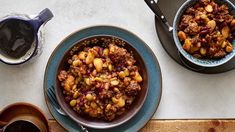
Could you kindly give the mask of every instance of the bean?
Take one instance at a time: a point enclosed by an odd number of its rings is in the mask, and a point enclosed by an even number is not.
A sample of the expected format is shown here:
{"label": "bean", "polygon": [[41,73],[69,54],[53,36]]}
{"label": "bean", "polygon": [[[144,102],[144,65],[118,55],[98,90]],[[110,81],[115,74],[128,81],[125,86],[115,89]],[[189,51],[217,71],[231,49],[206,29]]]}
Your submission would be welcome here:
{"label": "bean", "polygon": [[93,100],[93,96],[89,93],[86,95],[86,99],[89,101],[92,101]]}
{"label": "bean", "polygon": [[200,34],[198,35],[203,36],[207,34],[210,33],[210,29],[205,29],[207,30],[203,30],[198,33]]}
{"label": "bean", "polygon": [[71,100],[70,102],[70,106],[72,106],[72,107],[76,105],[77,101],[75,100]]}
{"label": "bean", "polygon": [[210,13],[213,12],[213,7],[211,5],[207,5],[205,8],[206,11]]}
{"label": "bean", "polygon": [[214,20],[210,20],[207,24],[207,25],[210,29],[210,31],[213,31],[214,30],[216,26],[216,22]]}

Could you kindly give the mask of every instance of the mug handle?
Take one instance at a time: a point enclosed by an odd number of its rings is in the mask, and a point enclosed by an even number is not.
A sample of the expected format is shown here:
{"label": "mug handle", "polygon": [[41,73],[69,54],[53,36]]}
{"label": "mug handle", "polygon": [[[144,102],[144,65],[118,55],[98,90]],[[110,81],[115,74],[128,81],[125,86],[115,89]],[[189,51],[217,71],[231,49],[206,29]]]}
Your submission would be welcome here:
{"label": "mug handle", "polygon": [[45,9],[41,11],[38,15],[31,20],[31,22],[35,31],[39,31],[38,30],[42,24],[44,24],[53,18],[54,15],[53,14],[48,8],[45,8]]}

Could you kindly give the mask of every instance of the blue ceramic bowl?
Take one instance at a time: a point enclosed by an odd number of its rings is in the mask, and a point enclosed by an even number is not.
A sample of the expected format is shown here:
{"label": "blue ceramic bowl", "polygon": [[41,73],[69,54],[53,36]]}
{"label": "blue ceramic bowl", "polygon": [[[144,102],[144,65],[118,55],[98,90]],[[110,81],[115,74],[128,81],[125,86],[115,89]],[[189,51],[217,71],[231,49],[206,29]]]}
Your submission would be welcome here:
{"label": "blue ceramic bowl", "polygon": [[[220,59],[199,59],[194,57],[183,49],[182,46],[182,44],[179,39],[177,34],[178,32],[178,26],[180,22],[181,18],[181,17],[187,8],[190,7],[199,1],[200,0],[187,0],[179,9],[176,14],[173,23],[173,36],[174,40],[179,52],[189,61],[192,62],[192,63],[202,67],[214,67],[219,66],[227,62],[233,58],[235,54],[235,47],[232,52],[228,54],[224,57]],[[235,6],[228,0],[214,0],[216,3],[221,4],[226,4],[229,8],[230,11],[233,16],[235,16]],[[235,46],[235,41],[234,42],[233,40],[232,45]]]}

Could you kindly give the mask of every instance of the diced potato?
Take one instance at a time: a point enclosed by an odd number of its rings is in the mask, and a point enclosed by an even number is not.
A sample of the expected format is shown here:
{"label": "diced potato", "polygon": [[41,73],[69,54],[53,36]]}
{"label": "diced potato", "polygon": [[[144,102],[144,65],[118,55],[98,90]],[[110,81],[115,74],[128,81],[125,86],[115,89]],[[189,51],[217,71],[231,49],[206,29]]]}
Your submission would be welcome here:
{"label": "diced potato", "polygon": [[78,58],[82,60],[85,60],[87,55],[87,54],[88,53],[83,51],[79,53]]}
{"label": "diced potato", "polygon": [[90,86],[91,84],[91,82],[89,78],[84,78],[84,82],[88,85]]}
{"label": "diced potato", "polygon": [[92,63],[95,57],[95,56],[92,52],[88,52],[88,54],[86,58],[86,64],[88,64]]}
{"label": "diced potato", "polygon": [[224,47],[228,44],[226,43],[228,42],[224,41],[221,46],[222,48],[226,48]]}
{"label": "diced potato", "polygon": [[71,86],[67,83],[65,83],[64,86],[64,90],[68,91],[69,92],[71,90]]}
{"label": "diced potato", "polygon": [[233,51],[233,47],[228,45],[227,45],[225,49],[227,53],[228,52],[229,53]]}
{"label": "diced potato", "polygon": [[183,49],[186,49],[184,50],[189,51],[192,45],[190,39],[187,38],[184,43],[183,45]]}
{"label": "diced potato", "polygon": [[110,49],[106,48],[103,50],[103,54],[106,56],[110,55],[109,54],[109,50]]}
{"label": "diced potato", "polygon": [[118,103],[118,99],[117,99],[114,97],[112,97],[112,102],[114,103]]}
{"label": "diced potato", "polygon": [[124,71],[119,72],[118,74],[120,78],[124,78],[126,75]]}
{"label": "diced potato", "polygon": [[119,99],[117,104],[120,108],[121,107],[125,106],[125,101],[122,97],[120,98]]}
{"label": "diced potato", "polygon": [[95,109],[97,108],[97,104],[95,102],[91,102],[91,106],[94,110]]}
{"label": "diced potato", "polygon": [[83,63],[79,60],[74,60],[76,61],[73,61],[72,65],[74,66],[78,66],[82,64]]}
{"label": "diced potato", "polygon": [[230,30],[228,26],[225,26],[222,30],[222,34],[224,38],[227,38],[229,36]]}
{"label": "diced potato", "polygon": [[235,27],[235,19],[232,20],[230,25],[233,27]]}
{"label": "diced potato", "polygon": [[125,76],[129,76],[129,74],[130,74],[128,69],[127,68],[124,70]]}
{"label": "diced potato", "polygon": [[103,71],[102,70],[103,66],[103,62],[102,59],[98,58],[95,58],[93,62],[93,63],[95,67],[97,72]]}
{"label": "diced potato", "polygon": [[138,73],[140,72],[135,72],[135,76],[132,78],[138,82],[142,82],[143,79],[142,78],[140,74]]}
{"label": "diced potato", "polygon": [[179,39],[182,41],[184,41],[186,39],[186,35],[183,31],[179,31],[178,34]]}

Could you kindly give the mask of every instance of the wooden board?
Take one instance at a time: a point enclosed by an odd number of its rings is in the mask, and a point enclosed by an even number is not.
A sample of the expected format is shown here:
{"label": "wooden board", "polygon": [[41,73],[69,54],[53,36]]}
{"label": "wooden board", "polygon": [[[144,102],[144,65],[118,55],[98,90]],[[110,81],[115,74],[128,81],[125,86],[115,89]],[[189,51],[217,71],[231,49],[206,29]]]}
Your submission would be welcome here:
{"label": "wooden board", "polygon": [[[150,120],[145,127],[140,130],[140,132],[234,132],[235,130],[235,119],[222,120],[218,119],[220,120],[213,119],[215,120]],[[66,132],[66,130],[61,127],[55,120],[50,120],[50,122],[49,123],[51,132]]]}

